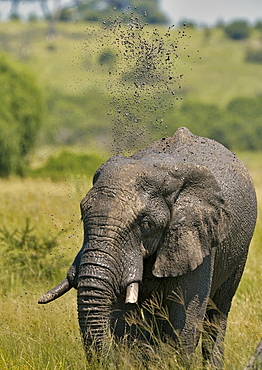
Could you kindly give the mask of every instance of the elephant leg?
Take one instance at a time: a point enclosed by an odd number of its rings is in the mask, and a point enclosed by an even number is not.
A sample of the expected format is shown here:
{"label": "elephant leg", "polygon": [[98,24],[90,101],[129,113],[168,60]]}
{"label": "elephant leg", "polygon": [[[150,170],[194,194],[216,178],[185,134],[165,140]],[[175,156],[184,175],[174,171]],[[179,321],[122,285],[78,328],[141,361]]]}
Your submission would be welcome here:
{"label": "elephant leg", "polygon": [[244,266],[237,269],[228,279],[216,292],[209,304],[205,318],[203,331],[202,350],[204,362],[205,363],[217,369],[223,368],[224,352],[224,346],[223,344],[226,330],[228,314],[230,310],[232,300],[238,286],[244,267]]}
{"label": "elephant leg", "polygon": [[163,331],[170,337],[178,343],[178,347],[186,361],[190,362],[194,353],[199,340],[200,334],[202,332],[204,319],[207,309],[208,299],[210,294],[211,284],[213,273],[213,256],[210,255],[205,257],[203,263],[193,271],[189,272],[182,276],[178,277],[174,280],[177,285],[168,301],[169,322],[164,326]]}
{"label": "elephant leg", "polygon": [[204,364],[207,364],[218,369],[222,368],[223,366],[224,351],[223,344],[226,329],[227,321],[227,315],[223,313],[218,309],[209,309],[206,315],[203,327],[202,344],[202,349]]}

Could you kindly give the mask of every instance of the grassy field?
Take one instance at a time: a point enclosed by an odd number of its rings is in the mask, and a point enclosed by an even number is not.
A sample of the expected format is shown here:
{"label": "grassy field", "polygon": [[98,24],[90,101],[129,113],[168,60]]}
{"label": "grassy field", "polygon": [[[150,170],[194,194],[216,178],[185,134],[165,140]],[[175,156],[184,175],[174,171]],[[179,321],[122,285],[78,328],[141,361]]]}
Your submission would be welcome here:
{"label": "grassy field", "polygon": [[[82,226],[80,221],[79,202],[90,186],[90,182],[85,178],[78,177],[67,181],[55,183],[46,180],[14,179],[0,181],[1,206],[0,215],[0,245],[1,249],[0,278],[1,303],[0,308],[0,369],[11,370],[58,370],[73,369],[77,370],[92,369],[116,369],[114,358],[108,360],[106,364],[99,364],[95,361],[86,365],[78,327],[76,309],[76,292],[71,291],[60,299],[46,306],[37,305],[38,298],[48,289],[63,278],[82,241]],[[262,153],[241,153],[240,156],[246,163],[254,180],[259,202],[259,216],[244,275],[234,300],[229,319],[225,345],[226,353],[225,370],[237,370],[242,369],[250,357],[262,333],[261,307],[262,303],[262,292],[260,288],[262,284],[261,266],[262,262],[261,246],[262,242],[262,221],[261,217],[262,193]],[[168,357],[163,349],[163,356],[155,356],[148,369],[182,369],[177,364],[174,356]],[[131,360],[130,354],[127,350],[118,357],[120,361],[119,369],[140,369],[141,365],[136,359]],[[8,243],[15,243],[23,249],[24,253],[13,256],[7,247]],[[38,242],[46,249],[47,255],[34,248]],[[201,369],[197,359],[193,369]],[[29,225],[29,232],[25,225]]]}

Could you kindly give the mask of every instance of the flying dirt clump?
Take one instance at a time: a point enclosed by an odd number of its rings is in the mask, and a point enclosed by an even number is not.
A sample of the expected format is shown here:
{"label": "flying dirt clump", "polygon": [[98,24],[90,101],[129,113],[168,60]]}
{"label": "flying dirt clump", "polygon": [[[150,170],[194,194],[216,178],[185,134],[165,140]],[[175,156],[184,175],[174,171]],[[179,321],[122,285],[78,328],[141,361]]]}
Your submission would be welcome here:
{"label": "flying dirt clump", "polygon": [[[168,125],[165,120],[177,101],[181,99],[181,86],[184,74],[181,70],[181,60],[186,55],[189,46],[187,43],[190,36],[186,33],[187,25],[185,24],[182,29],[176,29],[172,26],[158,29],[146,22],[146,17],[130,9],[121,15],[123,17],[109,16],[103,21],[101,26],[97,25],[89,26],[86,30],[87,38],[84,44],[86,67],[90,73],[93,68],[97,79],[96,85],[101,87],[101,91],[107,90],[109,108],[105,108],[108,117],[104,120],[110,125],[109,137],[105,138],[106,147],[111,142],[111,150],[113,154],[125,153],[130,154],[162,136],[167,136]],[[95,50],[91,47],[95,44]]]}
{"label": "flying dirt clump", "polygon": [[183,38],[187,37],[185,30],[175,30],[172,25],[164,32],[152,27],[146,23],[144,18],[132,11],[127,22],[126,13],[124,18],[107,19],[104,23],[104,36],[102,42],[102,49],[108,50],[109,45],[115,53],[114,65],[108,71],[107,87],[112,97],[110,104],[110,113],[113,123],[113,153],[118,154],[126,150],[130,152],[151,142],[160,131],[163,136],[166,128],[164,121],[164,117],[167,110],[172,108],[178,98],[177,92],[181,87],[181,81],[184,75],[176,70],[176,61],[186,48]]}

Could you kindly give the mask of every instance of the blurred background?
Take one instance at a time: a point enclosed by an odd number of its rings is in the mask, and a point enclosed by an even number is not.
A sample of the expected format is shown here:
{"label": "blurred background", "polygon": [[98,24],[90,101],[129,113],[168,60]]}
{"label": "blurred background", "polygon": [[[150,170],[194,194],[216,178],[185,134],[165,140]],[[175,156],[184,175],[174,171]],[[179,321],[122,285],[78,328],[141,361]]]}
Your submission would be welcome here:
{"label": "blurred background", "polygon": [[[0,94],[1,98],[0,115],[0,176],[19,175],[43,176],[44,172],[59,165],[52,162],[59,152],[59,161],[67,163],[71,154],[75,169],[78,155],[86,156],[80,158],[92,172],[99,162],[113,153],[124,152],[129,153],[164,135],[172,135],[177,127],[186,126],[196,134],[213,138],[234,151],[259,151],[262,146],[262,15],[260,18],[258,1],[252,0],[211,2],[204,0],[197,1],[149,0],[145,1],[121,0],[106,1],[100,0],[79,1],[55,0],[0,0]],[[143,58],[151,61],[150,67],[144,65]],[[125,53],[124,49],[131,38],[132,44]],[[132,28],[136,30],[135,34],[129,35]]]}

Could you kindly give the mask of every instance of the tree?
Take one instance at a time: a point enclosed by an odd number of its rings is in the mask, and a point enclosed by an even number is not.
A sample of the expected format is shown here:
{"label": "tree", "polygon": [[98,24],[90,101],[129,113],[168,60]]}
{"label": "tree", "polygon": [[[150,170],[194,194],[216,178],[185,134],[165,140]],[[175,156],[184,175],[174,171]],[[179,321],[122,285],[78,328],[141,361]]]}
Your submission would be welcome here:
{"label": "tree", "polygon": [[44,110],[43,98],[40,89],[37,84],[33,75],[22,64],[13,61],[5,55],[0,55],[0,99],[1,103],[0,108],[0,176],[7,176],[11,174],[21,174],[24,163],[27,155],[34,146],[42,122]]}
{"label": "tree", "polygon": [[122,16],[124,12],[129,13],[135,10],[139,14],[142,16],[145,16],[145,20],[149,23],[153,24],[157,23],[161,24],[166,22],[167,18],[159,8],[159,0],[110,0],[106,1],[90,0],[86,0],[78,3],[77,7],[80,18],[89,21],[98,21],[105,17],[105,10],[108,15],[109,11],[114,10],[116,16],[119,12]]}
{"label": "tree", "polygon": [[250,35],[250,28],[247,22],[239,20],[240,21],[234,21],[226,26],[224,29],[225,32],[227,36],[228,37],[234,40],[243,40],[249,37]]}

